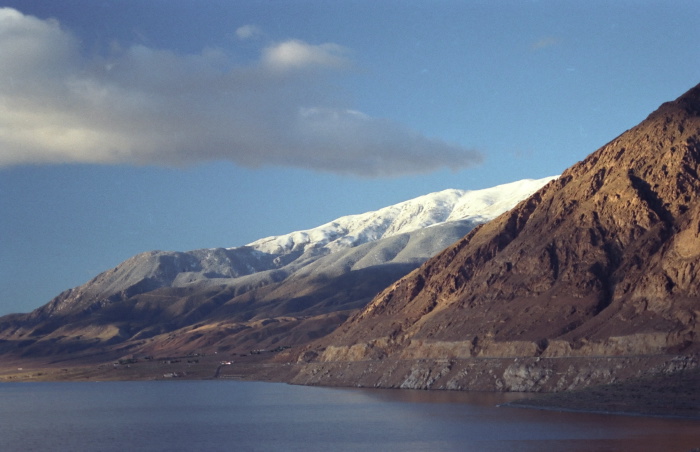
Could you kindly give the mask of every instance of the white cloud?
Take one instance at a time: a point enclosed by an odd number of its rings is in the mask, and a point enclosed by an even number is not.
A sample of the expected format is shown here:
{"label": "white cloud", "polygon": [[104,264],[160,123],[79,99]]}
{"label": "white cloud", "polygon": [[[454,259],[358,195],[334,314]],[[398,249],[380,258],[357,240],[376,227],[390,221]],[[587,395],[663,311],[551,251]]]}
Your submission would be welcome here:
{"label": "white cloud", "polygon": [[462,168],[479,162],[480,154],[420,135],[390,121],[369,117],[333,101],[333,93],[325,82],[330,73],[319,69],[337,70],[350,65],[346,49],[333,43],[314,45],[295,40],[278,43],[262,50],[260,61],[244,66],[235,63],[223,50],[211,49],[188,55],[141,46],[119,49],[109,56],[87,58],[81,54],[78,40],[54,21],[42,21],[8,8],[0,8],[0,166],[21,164],[75,162],[118,164],[184,165],[210,160],[228,160],[243,166],[291,166],[371,177],[427,172],[443,167]]}
{"label": "white cloud", "polygon": [[430,139],[390,121],[372,118],[360,112],[351,110],[308,108],[304,108],[299,110],[295,132],[303,144],[300,148],[300,156],[317,165],[337,173],[360,174],[370,177],[386,177],[400,174],[415,173],[434,170],[440,167],[447,167],[454,170],[479,163],[482,157],[477,153],[466,151],[461,147],[438,140]]}
{"label": "white cloud", "polygon": [[335,44],[329,43],[318,45],[310,45],[302,41],[296,40],[291,40],[270,46],[264,50],[263,57],[265,64],[274,69],[280,70],[293,69],[297,69],[305,67],[334,67],[339,68],[347,65],[348,61],[344,55],[348,52],[343,47]]}
{"label": "white cloud", "polygon": [[239,27],[236,31],[236,35],[239,39],[244,40],[259,37],[263,35],[262,30],[258,27],[254,25],[246,25]]}

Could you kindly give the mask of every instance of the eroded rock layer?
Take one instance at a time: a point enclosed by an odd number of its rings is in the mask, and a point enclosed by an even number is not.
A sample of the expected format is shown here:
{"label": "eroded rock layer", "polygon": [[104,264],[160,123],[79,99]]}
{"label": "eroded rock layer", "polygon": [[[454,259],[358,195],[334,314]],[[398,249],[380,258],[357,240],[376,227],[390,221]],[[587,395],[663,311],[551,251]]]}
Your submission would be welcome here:
{"label": "eroded rock layer", "polygon": [[[389,364],[425,360],[503,359],[528,358],[610,357],[651,355],[690,356],[700,351],[700,177],[700,84],[673,102],[667,102],[636,127],[630,129],[577,164],[510,211],[470,232],[467,236],[388,288],[330,335],[301,352],[296,359],[316,368],[337,368],[342,363],[361,363],[366,373],[387,372]],[[297,382],[325,383],[317,373],[301,372]]]}

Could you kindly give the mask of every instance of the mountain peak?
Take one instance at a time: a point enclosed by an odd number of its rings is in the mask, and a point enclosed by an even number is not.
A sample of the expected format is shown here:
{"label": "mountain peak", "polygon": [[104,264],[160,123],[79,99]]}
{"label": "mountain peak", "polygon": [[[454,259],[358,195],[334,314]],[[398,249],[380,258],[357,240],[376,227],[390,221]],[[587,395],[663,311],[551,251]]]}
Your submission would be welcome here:
{"label": "mountain peak", "polygon": [[700,114],[700,84],[699,84],[689,90],[677,99],[676,100],[663,105],[661,108],[663,108],[667,105],[674,105],[682,109],[690,115],[696,116]]}
{"label": "mountain peak", "polygon": [[[645,120],[578,163],[510,211],[472,231],[466,237],[381,293],[361,312],[325,340],[326,351],[321,360],[339,360],[353,345],[357,359],[385,356],[403,357],[544,356],[587,356],[613,354],[646,354],[699,349],[700,277],[696,276],[700,263],[700,87],[695,87],[673,102],[665,103]],[[359,343],[368,345],[361,354]]]}

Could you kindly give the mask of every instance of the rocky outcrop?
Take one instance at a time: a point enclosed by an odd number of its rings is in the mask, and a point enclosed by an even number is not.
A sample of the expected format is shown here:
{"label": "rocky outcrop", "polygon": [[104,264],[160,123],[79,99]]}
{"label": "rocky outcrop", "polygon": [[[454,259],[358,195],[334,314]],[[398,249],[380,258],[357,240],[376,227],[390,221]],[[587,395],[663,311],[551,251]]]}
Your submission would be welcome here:
{"label": "rocky outcrop", "polygon": [[[588,381],[609,380],[620,372],[601,365],[600,357],[690,355],[700,352],[700,176],[700,84],[673,102],[666,103],[637,126],[614,139],[505,214],[473,230],[461,240],[388,288],[329,336],[309,347],[303,356],[314,356],[314,369],[342,369],[342,362],[384,374],[407,360],[445,360],[456,363],[462,360],[503,359],[503,368],[496,370],[480,363],[484,383],[466,384],[471,388],[501,388],[505,390],[535,390],[539,388],[568,388],[577,386],[576,379]],[[454,373],[436,364],[426,367],[412,367],[406,376],[409,386],[435,386],[452,387],[445,378]],[[572,372],[570,380],[557,377],[539,363],[575,357],[586,358],[594,365],[589,373],[583,366]],[[314,380],[300,376],[299,381],[336,381],[331,378]],[[525,367],[512,361],[516,358],[529,360]]]}
{"label": "rocky outcrop", "polygon": [[479,358],[457,359],[450,358],[397,360],[393,359],[358,361],[313,362],[291,366],[291,383],[314,385],[446,390],[529,392],[557,392],[581,389],[588,386],[614,383],[651,374],[669,375],[682,371],[697,369],[699,364],[697,357],[662,355],[643,356],[577,357],[555,358]]}

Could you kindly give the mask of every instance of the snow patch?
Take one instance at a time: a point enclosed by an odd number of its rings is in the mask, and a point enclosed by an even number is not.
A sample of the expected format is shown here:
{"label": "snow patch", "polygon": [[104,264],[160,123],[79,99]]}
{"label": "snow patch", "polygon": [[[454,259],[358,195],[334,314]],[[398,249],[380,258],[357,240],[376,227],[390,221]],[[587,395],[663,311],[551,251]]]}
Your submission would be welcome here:
{"label": "snow patch", "polygon": [[452,221],[470,220],[476,223],[484,223],[511,209],[518,203],[558,176],[534,180],[528,179],[480,190],[466,190],[450,189],[422,196],[374,211],[361,214],[345,216],[315,228],[277,236],[263,238],[246,245],[257,251],[272,255],[284,255],[296,252],[304,253],[313,249],[317,252],[322,248],[331,253],[393,236]]}

